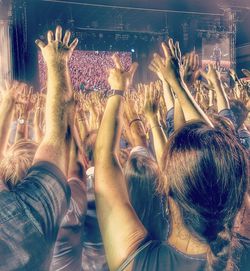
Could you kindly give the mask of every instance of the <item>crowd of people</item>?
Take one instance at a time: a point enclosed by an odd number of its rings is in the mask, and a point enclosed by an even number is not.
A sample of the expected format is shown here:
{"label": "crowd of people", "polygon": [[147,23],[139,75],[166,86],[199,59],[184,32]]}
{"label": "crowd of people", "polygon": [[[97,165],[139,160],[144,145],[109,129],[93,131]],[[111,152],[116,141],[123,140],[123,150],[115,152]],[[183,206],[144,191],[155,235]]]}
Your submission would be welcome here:
{"label": "crowd of people", "polygon": [[[108,70],[113,67],[113,63],[111,59],[112,53],[105,51],[86,51],[76,50],[73,54],[69,63],[71,80],[74,89],[80,91],[89,90],[102,91],[110,89],[107,79]],[[46,65],[41,54],[40,53],[38,58],[39,68],[39,72],[40,84],[42,88],[46,87],[47,76],[46,71]],[[128,69],[132,62],[132,58],[131,53],[125,52],[117,52],[125,69]]]}
{"label": "crowd of people", "polygon": [[[0,270],[75,271],[104,271],[108,270],[163,271],[167,270],[190,271],[215,271],[250,270],[250,201],[249,192],[250,170],[249,162],[250,148],[250,77],[250,71],[244,70],[245,77],[240,79],[234,70],[230,70],[232,86],[223,82],[219,71],[210,63],[207,70],[201,70],[198,56],[194,51],[182,57],[179,43],[169,39],[153,56],[149,68],[159,79],[149,84],[133,84],[133,78],[138,66],[126,59],[122,61],[118,53],[112,56],[102,53],[94,58],[92,53],[83,54],[76,50],[78,39],[70,41],[71,33],[58,26],[54,33],[49,30],[46,41],[36,40],[48,74],[42,78],[44,85],[41,91],[35,92],[33,87],[18,81],[6,82],[5,90],[1,90],[0,125]],[[83,82],[87,90],[79,88],[79,82]]]}

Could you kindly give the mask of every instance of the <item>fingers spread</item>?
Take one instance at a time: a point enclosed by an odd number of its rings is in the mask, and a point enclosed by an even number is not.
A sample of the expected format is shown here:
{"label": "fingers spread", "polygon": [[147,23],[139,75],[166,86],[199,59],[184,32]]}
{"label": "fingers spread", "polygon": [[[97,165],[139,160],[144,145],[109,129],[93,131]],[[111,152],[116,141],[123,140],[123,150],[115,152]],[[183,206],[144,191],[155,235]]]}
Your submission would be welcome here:
{"label": "fingers spread", "polygon": [[175,48],[174,44],[173,39],[169,39],[169,48],[171,52],[171,56],[174,57],[175,55]]}
{"label": "fingers spread", "polygon": [[171,52],[169,48],[166,43],[163,42],[162,44],[162,48],[166,59],[172,58],[171,57]]}
{"label": "fingers spread", "polygon": [[78,43],[78,39],[76,37],[70,45],[69,48],[73,51],[76,47]]}
{"label": "fingers spread", "polygon": [[148,67],[151,71],[157,74],[158,72],[157,68],[151,63]]}
{"label": "fingers spread", "polygon": [[200,69],[199,72],[201,76],[207,80],[207,75],[204,71]]}
{"label": "fingers spread", "polygon": [[57,41],[61,41],[62,39],[62,27],[61,26],[57,26],[55,33],[55,40]]}
{"label": "fingers spread", "polygon": [[54,35],[52,31],[48,31],[47,36],[48,43],[52,42],[54,39]]}
{"label": "fingers spread", "polygon": [[114,62],[116,68],[120,70],[122,70],[122,66],[119,56],[116,54],[115,53],[112,57],[112,59]]}
{"label": "fingers spread", "polygon": [[163,64],[162,59],[156,52],[154,55],[153,63],[154,61],[155,65],[159,67],[159,68],[162,67]]}
{"label": "fingers spread", "polygon": [[35,41],[35,42],[37,46],[41,49],[45,47],[46,46],[45,43],[38,39]]}
{"label": "fingers spread", "polygon": [[63,44],[67,46],[68,46],[71,34],[71,33],[68,29],[65,33],[63,40]]}

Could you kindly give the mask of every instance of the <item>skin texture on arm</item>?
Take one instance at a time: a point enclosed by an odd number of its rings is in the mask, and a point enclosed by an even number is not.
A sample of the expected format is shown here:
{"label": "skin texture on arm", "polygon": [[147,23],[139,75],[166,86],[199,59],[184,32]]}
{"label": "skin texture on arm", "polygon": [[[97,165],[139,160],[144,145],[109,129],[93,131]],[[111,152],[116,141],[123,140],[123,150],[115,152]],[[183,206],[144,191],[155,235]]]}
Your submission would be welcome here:
{"label": "skin texture on arm", "polygon": [[177,130],[182,127],[185,123],[186,122],[185,119],[183,111],[178,99],[177,97],[174,102],[174,126],[175,130]]}
{"label": "skin texture on arm", "polygon": [[162,156],[167,144],[167,138],[160,123],[158,116],[158,112],[159,96],[153,84],[151,82],[150,86],[145,87],[145,98],[144,111],[147,119],[150,125],[150,128],[153,136],[153,140],[156,158],[158,164],[161,169],[162,169]]}
{"label": "skin texture on arm", "polygon": [[66,150],[66,134],[68,127],[69,104],[72,103],[73,95],[68,66],[68,62],[78,41],[76,38],[69,46],[70,32],[66,31],[63,41],[62,40],[62,28],[57,26],[54,40],[53,32],[49,31],[48,34],[48,43],[46,46],[42,41],[38,40],[36,42],[40,48],[47,65],[48,76],[47,89],[47,94],[45,115],[46,131],[43,140],[40,145],[33,161],[47,161],[52,163],[59,167],[66,176],[67,171]]}
{"label": "skin texture on arm", "polygon": [[[129,255],[135,251],[146,235],[146,231],[139,220],[130,204],[125,179],[120,165],[118,161],[119,145],[122,127],[123,105],[123,98],[117,94],[108,99],[106,107],[98,134],[95,146],[95,189],[98,219],[103,240],[108,264],[111,271],[115,270],[126,260]],[[137,66],[133,64],[129,72],[123,72],[119,58],[115,55],[113,58],[117,68],[110,70],[109,83],[112,89],[121,90],[125,90],[130,83]]]}
{"label": "skin texture on arm", "polygon": [[32,88],[29,88],[28,85],[24,85],[22,91],[18,97],[17,104],[18,109],[19,113],[17,126],[15,138],[15,142],[16,142],[22,139],[28,139],[29,135],[29,129],[28,125],[30,113],[33,107],[33,103],[31,102],[32,94]]}
{"label": "skin texture on arm", "polygon": [[141,121],[139,116],[135,110],[134,107],[133,101],[130,99],[128,99],[125,104],[125,113],[128,120],[129,124],[128,126],[132,141],[132,146],[140,146],[147,147],[146,136],[146,135],[142,121]]}
{"label": "skin texture on arm", "polygon": [[34,127],[35,140],[38,144],[39,143],[42,141],[44,135],[42,129],[44,113],[40,105],[39,107],[39,103],[38,101],[37,106],[34,115],[33,125]]}
{"label": "skin texture on arm", "polygon": [[211,84],[214,89],[216,93],[217,99],[217,104],[218,112],[219,112],[225,109],[230,109],[229,101],[227,95],[226,95],[224,87],[220,79],[219,73],[213,68],[212,64],[209,64],[208,67],[208,72],[206,73],[202,71],[200,72],[203,77]]}
{"label": "skin texture on arm", "polygon": [[19,83],[15,81],[15,82],[11,83],[11,84],[6,82],[6,89],[3,93],[2,100],[0,106],[0,158],[3,158],[7,147],[9,137],[11,120],[12,120],[14,112],[15,102],[17,98],[19,92],[21,88],[21,83]]}
{"label": "skin texture on arm", "polygon": [[213,126],[209,119],[196,102],[192,96],[186,85],[181,77],[180,72],[180,63],[181,55],[178,42],[175,46],[170,38],[168,47],[165,43],[162,43],[162,47],[165,55],[165,59],[162,59],[158,54],[154,54],[154,58],[150,65],[151,70],[156,73],[161,72],[164,78],[169,84],[177,96],[183,111],[186,121],[197,120],[206,122],[208,125]]}
{"label": "skin texture on arm", "polygon": [[164,80],[162,81],[163,85],[163,90],[164,98],[167,109],[167,111],[171,110],[174,106],[174,102],[175,102],[174,96],[170,87],[168,83]]}

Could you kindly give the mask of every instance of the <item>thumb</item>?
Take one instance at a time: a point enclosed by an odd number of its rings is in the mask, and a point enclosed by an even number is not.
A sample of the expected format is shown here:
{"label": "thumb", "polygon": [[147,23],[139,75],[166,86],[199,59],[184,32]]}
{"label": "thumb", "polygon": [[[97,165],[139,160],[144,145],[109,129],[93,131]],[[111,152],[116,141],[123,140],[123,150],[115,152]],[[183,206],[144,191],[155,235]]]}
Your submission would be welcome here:
{"label": "thumb", "polygon": [[138,67],[138,63],[134,62],[131,66],[128,72],[130,76],[130,80],[132,81],[135,73]]}

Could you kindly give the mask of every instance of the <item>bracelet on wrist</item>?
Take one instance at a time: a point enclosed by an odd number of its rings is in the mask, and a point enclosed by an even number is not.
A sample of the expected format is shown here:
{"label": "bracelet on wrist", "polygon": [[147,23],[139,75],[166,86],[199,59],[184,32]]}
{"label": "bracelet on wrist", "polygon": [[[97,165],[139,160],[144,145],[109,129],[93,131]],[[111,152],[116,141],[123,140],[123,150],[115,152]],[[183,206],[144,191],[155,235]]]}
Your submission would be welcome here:
{"label": "bracelet on wrist", "polygon": [[130,128],[132,124],[139,121],[141,122],[143,121],[139,118],[135,118],[137,119],[133,119],[129,124],[129,126]]}
{"label": "bracelet on wrist", "polygon": [[124,97],[124,93],[126,93],[122,90],[117,90],[113,89],[109,91],[108,92],[107,94],[108,98],[109,98],[116,95],[123,97]]}

